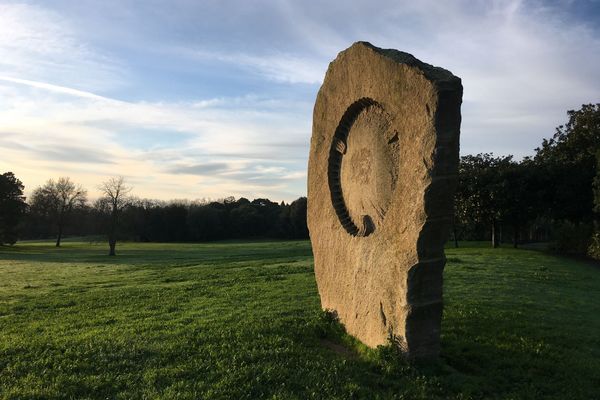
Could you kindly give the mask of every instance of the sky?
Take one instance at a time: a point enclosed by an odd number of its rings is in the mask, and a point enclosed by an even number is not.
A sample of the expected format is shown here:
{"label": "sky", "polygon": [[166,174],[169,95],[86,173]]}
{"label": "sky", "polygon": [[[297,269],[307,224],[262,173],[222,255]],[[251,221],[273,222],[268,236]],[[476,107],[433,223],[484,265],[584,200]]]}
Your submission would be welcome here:
{"label": "sky", "polygon": [[0,172],[12,171],[26,185],[26,195],[49,179],[67,176],[88,189],[91,198],[99,197],[98,185],[112,176],[123,175],[136,196],[157,199],[217,199],[229,196],[290,201],[306,194],[306,173],[314,102],[329,62],[355,41],[366,40],[377,46],[405,51],[428,63],[446,68],[462,79],[464,88],[461,135],[461,155],[488,152],[500,155],[513,154],[516,159],[532,154],[543,138],[552,137],[555,127],[567,121],[566,111],[600,101],[600,0],[544,1],[487,0],[481,1],[273,0],[172,0],[168,1],[64,0],[17,2],[0,0]]}

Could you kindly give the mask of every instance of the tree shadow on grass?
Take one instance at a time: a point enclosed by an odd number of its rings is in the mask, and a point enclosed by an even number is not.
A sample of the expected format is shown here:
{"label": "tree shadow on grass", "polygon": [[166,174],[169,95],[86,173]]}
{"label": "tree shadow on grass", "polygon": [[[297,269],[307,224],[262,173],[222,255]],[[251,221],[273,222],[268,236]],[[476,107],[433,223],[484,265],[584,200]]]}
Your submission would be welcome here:
{"label": "tree shadow on grass", "polygon": [[258,259],[263,260],[288,260],[292,258],[308,258],[312,256],[308,242],[277,242],[277,248],[269,246],[270,242],[264,242],[259,247],[256,242],[248,243],[235,243],[225,242],[194,244],[153,244],[127,243],[121,246],[117,245],[117,255],[113,257],[108,256],[108,245],[94,245],[78,243],[67,243],[58,248],[51,244],[23,244],[12,246],[0,247],[0,260],[8,261],[95,264],[115,265],[119,264],[140,265],[177,265],[183,263],[189,265],[195,265],[206,262],[241,262]]}

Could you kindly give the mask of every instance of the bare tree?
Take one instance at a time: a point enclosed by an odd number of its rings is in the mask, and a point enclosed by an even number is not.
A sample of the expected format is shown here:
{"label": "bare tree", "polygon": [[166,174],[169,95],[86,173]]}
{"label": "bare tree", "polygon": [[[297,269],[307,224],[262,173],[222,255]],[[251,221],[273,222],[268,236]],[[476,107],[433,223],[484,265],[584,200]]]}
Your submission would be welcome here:
{"label": "bare tree", "polygon": [[98,203],[107,207],[110,214],[110,220],[108,236],[109,246],[109,256],[115,256],[116,254],[115,250],[117,239],[117,233],[119,221],[119,215],[123,208],[128,205],[130,197],[129,194],[131,192],[132,188],[125,185],[124,177],[119,176],[117,177],[113,177],[103,183],[98,187],[104,196],[103,199],[99,199]]}
{"label": "bare tree", "polygon": [[65,225],[67,224],[68,218],[75,207],[83,207],[87,201],[87,192],[82,186],[71,181],[69,177],[60,177],[56,182],[50,178],[44,185],[35,189],[32,195],[32,208],[48,215],[55,221],[58,230],[57,234],[56,247],[60,247]]}

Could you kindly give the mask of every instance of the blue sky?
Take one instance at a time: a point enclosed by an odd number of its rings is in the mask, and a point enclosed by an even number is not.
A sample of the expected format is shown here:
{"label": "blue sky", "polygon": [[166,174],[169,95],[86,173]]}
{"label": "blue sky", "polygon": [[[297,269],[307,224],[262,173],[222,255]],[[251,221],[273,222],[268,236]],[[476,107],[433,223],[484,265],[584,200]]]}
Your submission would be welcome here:
{"label": "blue sky", "polygon": [[246,0],[168,1],[54,1],[42,2],[0,1],[0,171],[12,171],[25,183],[28,192],[51,177],[68,176],[87,187],[92,198],[97,196],[97,184],[113,175],[124,175],[138,196],[164,199],[222,198],[229,195],[290,201],[306,193],[306,170],[313,104],[329,61],[355,41],[366,40],[378,46],[405,50],[426,62],[445,67],[463,79],[464,92],[461,154],[489,152],[527,156],[566,119],[566,111],[587,103],[600,101],[600,0],[561,1],[250,1]]}

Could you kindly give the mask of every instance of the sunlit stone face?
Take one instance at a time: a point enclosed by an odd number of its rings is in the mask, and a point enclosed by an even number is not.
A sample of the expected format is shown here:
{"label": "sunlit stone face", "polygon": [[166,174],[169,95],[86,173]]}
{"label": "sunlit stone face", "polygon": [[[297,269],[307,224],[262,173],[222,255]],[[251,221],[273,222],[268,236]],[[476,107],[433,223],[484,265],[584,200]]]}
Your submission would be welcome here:
{"label": "sunlit stone face", "polygon": [[456,185],[459,155],[460,109],[462,90],[461,80],[446,70],[423,63],[409,54],[391,49],[380,49],[365,42],[358,42],[338,55],[330,65],[315,102],[307,181],[308,197],[308,223],[314,258],[314,270],[323,309],[333,312],[349,333],[371,348],[393,342],[409,357],[426,358],[438,356],[440,349],[444,255],[444,244],[451,227],[453,198]]}

